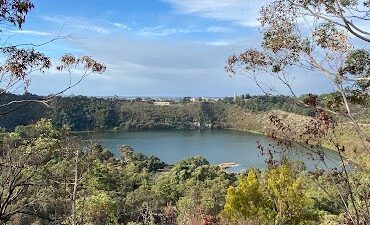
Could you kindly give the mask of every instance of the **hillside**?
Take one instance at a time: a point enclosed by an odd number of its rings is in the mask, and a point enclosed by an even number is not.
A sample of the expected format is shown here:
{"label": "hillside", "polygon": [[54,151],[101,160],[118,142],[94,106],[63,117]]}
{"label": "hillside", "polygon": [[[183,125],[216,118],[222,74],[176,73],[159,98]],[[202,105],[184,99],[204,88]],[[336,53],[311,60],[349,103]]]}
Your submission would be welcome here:
{"label": "hillside", "polygon": [[[229,128],[258,131],[263,131],[260,126],[261,120],[261,115],[268,114],[272,110],[282,110],[307,115],[309,111],[300,109],[289,97],[281,96],[257,96],[245,98],[243,94],[243,98],[238,97],[235,102],[228,97],[216,102],[199,102],[181,101],[173,102],[168,106],[163,106],[154,104],[154,100],[148,101],[144,101],[140,99],[132,100],[126,100],[115,98],[105,98],[78,96],[68,97],[56,97],[49,103],[50,107],[35,102],[12,105],[8,107],[3,107],[1,113],[5,114],[0,119],[0,127],[7,130],[12,130],[19,125],[25,125],[33,123],[41,118],[47,118],[52,119],[54,125],[60,127],[67,125],[74,131],[101,130],[111,130],[115,129],[122,130],[161,129],[164,128],[177,129],[218,128]],[[41,96],[29,94],[22,95],[6,94],[2,101],[5,103],[12,101],[26,100],[42,98]],[[17,116],[10,112],[17,108]]]}
{"label": "hillside", "polygon": [[[153,101],[133,100],[126,100],[115,98],[103,98],[79,96],[73,97],[57,97],[50,102],[50,107],[37,103],[28,103],[17,109],[17,117],[10,113],[0,116],[0,127],[5,130],[13,130],[16,126],[32,124],[42,118],[50,118],[54,126],[59,127],[67,126],[73,131],[116,130],[176,129],[232,129],[267,134],[274,129],[269,119],[271,115],[275,115],[282,119],[286,124],[295,129],[290,135],[292,139],[300,141],[299,135],[303,130],[312,117],[305,115],[309,111],[305,110],[300,114],[284,111],[290,103],[292,111],[298,111],[297,106],[292,102],[279,103],[288,98],[284,96],[272,97],[254,96],[256,97],[248,97],[241,106],[240,100],[234,102],[226,98],[217,102],[191,102],[187,101],[173,102],[167,106],[155,105]],[[341,120],[335,130],[335,135],[347,148],[346,156],[359,164],[368,164],[368,154],[363,151],[361,143],[349,121]],[[8,94],[3,101],[41,98],[38,96],[29,94],[21,96]],[[359,113],[361,124],[366,133],[370,133],[367,113]],[[322,144],[326,147],[334,149],[333,144],[324,139]],[[15,107],[9,107],[2,112],[10,111]],[[266,98],[266,103],[260,100]],[[361,108],[356,110],[360,112]]]}

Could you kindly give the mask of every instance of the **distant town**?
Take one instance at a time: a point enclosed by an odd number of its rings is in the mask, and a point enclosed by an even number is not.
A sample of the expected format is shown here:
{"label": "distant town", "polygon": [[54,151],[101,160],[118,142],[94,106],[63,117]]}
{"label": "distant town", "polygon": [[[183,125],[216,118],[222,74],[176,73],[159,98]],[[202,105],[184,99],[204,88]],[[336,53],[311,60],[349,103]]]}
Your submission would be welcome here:
{"label": "distant town", "polygon": [[[145,102],[153,102],[153,104],[158,105],[163,105],[161,106],[169,105],[182,102],[182,103],[187,102],[211,102],[226,101],[230,102],[233,101],[235,102],[237,97],[240,97],[234,93],[233,97],[200,97],[179,97],[157,96],[149,96],[145,97],[139,96],[98,96],[98,98],[107,99],[124,100],[134,102],[140,101]],[[248,94],[246,95],[241,95],[241,96],[244,100],[244,96],[249,96]],[[70,96],[65,96],[68,97],[75,97],[72,95]]]}

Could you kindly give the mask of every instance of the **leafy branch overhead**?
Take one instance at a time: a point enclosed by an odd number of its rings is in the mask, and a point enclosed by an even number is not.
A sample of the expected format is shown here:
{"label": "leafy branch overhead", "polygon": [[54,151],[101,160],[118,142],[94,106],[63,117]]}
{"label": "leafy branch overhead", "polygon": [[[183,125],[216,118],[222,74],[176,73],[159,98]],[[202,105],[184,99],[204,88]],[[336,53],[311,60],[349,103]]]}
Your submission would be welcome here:
{"label": "leafy branch overhead", "polygon": [[[24,43],[13,45],[9,43],[10,36],[0,48],[0,52],[4,59],[0,68],[0,95],[7,93],[18,93],[22,91],[26,92],[31,84],[31,79],[29,75],[35,72],[39,72],[44,73],[54,68],[52,65],[52,58],[39,51],[38,48],[52,43],[61,39],[69,38],[69,36],[63,36],[59,33],[53,38],[48,41],[39,44],[35,43]],[[7,102],[1,104],[2,111],[1,115],[7,114],[32,102],[38,102],[47,104],[50,99],[56,96],[64,93],[68,90],[76,86],[86,77],[92,74],[102,74],[106,69],[105,65],[88,56],[83,56],[77,57],[71,54],[61,56],[59,64],[55,69],[60,72],[67,71],[69,76],[69,81],[68,85],[55,93],[50,94],[47,98]],[[26,20],[26,16],[34,7],[33,3],[28,0],[6,0],[0,2],[0,24],[5,27],[8,26],[15,26],[19,29],[21,29]],[[72,78],[72,74],[80,74],[80,78],[73,82]]]}
{"label": "leafy branch overhead", "polygon": [[[225,69],[231,76],[240,73],[247,73],[265,93],[269,94],[279,92],[274,86],[276,81],[284,85],[289,93],[296,98],[299,105],[325,111],[331,114],[347,117],[354,125],[358,134],[363,141],[364,149],[370,152],[366,142],[370,139],[360,128],[351,109],[352,104],[368,104],[370,90],[369,49],[356,48],[355,40],[369,44],[368,32],[358,28],[370,20],[370,6],[368,1],[341,1],[337,0],[323,1],[276,0],[261,9],[260,14],[262,41],[259,49],[249,49],[239,54],[234,54],[229,57]],[[296,73],[301,73],[302,70],[319,74],[328,80],[335,91],[339,94],[339,99],[334,96],[325,104],[318,104],[310,105],[298,98],[292,82]],[[309,80],[310,73],[304,74]],[[269,82],[271,77],[273,81]]]}
{"label": "leafy branch overhead", "polygon": [[[366,48],[370,43],[370,31],[368,26],[370,19],[370,0],[364,0],[354,1],[348,0],[274,0],[261,8],[259,20],[261,24],[260,29],[262,39],[259,47],[229,56],[225,70],[232,76],[241,73],[247,74],[265,94],[279,93],[280,89],[275,88],[276,82],[280,83],[295,100],[299,106],[315,110],[315,117],[298,125],[292,125],[292,121],[283,122],[284,118],[274,115],[270,116],[271,131],[268,136],[275,141],[275,145],[264,146],[259,144],[259,149],[269,157],[267,161],[273,167],[277,162],[273,157],[276,152],[284,159],[289,149],[298,144],[305,143],[304,147],[308,149],[313,159],[324,162],[323,151],[323,139],[328,139],[341,158],[340,167],[340,173],[345,183],[344,188],[348,196],[344,197],[336,181],[331,182],[337,189],[336,194],[341,197],[342,203],[346,209],[346,224],[369,224],[368,207],[361,204],[368,201],[368,196],[357,195],[356,188],[351,182],[346,158],[347,154],[347,148],[335,135],[338,130],[336,121],[345,121],[352,125],[356,133],[355,138],[361,139],[361,145],[356,149],[355,154],[370,154],[370,136],[359,123],[355,109],[362,106],[367,107],[370,99],[370,49]],[[317,74],[328,80],[334,92],[320,100],[317,96],[312,94],[302,97],[297,96],[293,80],[298,73],[306,79],[310,79],[311,74]],[[365,163],[358,166],[367,171]]]}
{"label": "leafy branch overhead", "polygon": [[[277,0],[262,8],[260,17],[262,40],[260,49],[249,49],[239,54],[232,54],[227,61],[226,70],[231,76],[241,71],[246,72],[256,81],[262,83],[262,74],[268,74],[287,85],[290,92],[294,95],[294,91],[291,85],[291,78],[297,69],[304,69],[318,72],[329,79],[335,88],[342,91],[351,99],[363,103],[369,94],[370,88],[369,49],[357,49],[352,35],[352,28],[357,27],[354,23],[364,24],[370,20],[369,11],[369,2],[359,1],[317,1]],[[262,89],[267,92],[276,90],[267,85],[260,85]],[[356,30],[364,33],[365,42],[370,42],[366,37],[369,33],[362,30]],[[356,11],[360,15],[355,15]]]}
{"label": "leafy branch overhead", "polygon": [[26,20],[26,15],[34,8],[34,4],[29,0],[2,0],[0,4],[0,20],[2,23],[7,22],[11,24],[12,25],[16,26],[20,29],[22,27]]}

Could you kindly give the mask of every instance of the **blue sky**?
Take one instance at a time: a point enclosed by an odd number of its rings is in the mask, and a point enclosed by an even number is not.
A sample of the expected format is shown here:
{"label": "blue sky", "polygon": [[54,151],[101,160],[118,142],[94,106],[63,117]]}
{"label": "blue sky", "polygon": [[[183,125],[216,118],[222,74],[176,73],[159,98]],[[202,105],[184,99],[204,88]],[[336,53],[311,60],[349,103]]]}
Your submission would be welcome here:
{"label": "blue sky", "polygon": [[[61,31],[63,35],[71,35],[70,39],[56,41],[41,48],[43,52],[56,59],[65,52],[77,55],[89,55],[108,65],[105,74],[87,78],[82,84],[67,93],[95,96],[229,96],[242,93],[261,94],[254,82],[243,76],[230,77],[224,72],[225,61],[230,54],[240,52],[247,48],[257,47],[259,39],[257,18],[259,7],[265,2],[248,0],[118,0],[112,1],[90,0],[56,0],[50,1],[38,0],[33,2],[36,7],[30,14],[22,31],[4,30],[2,35],[14,34],[11,39],[12,42],[31,42],[40,43],[51,39]],[[68,84],[66,75],[51,71],[45,74],[33,74],[30,92],[40,94],[47,94],[60,90]],[[325,88],[327,83],[314,74],[297,73],[294,83],[297,93],[331,91]]]}

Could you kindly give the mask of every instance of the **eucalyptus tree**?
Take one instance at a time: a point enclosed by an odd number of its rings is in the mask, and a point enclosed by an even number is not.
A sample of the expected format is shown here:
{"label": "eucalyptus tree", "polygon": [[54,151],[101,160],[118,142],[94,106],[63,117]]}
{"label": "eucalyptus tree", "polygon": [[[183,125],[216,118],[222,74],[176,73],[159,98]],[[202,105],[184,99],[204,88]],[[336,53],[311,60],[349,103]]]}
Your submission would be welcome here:
{"label": "eucalyptus tree", "polygon": [[[368,201],[368,196],[354,193],[355,186],[349,172],[345,156],[347,148],[335,135],[338,124],[335,118],[343,118],[351,123],[362,144],[355,154],[370,154],[370,136],[356,120],[360,113],[368,113],[367,110],[356,113],[354,109],[356,105],[361,105],[366,109],[369,103],[370,85],[370,52],[368,48],[370,41],[370,31],[368,26],[370,19],[370,1],[366,0],[273,0],[261,8],[259,20],[261,24],[260,28],[262,39],[259,48],[248,49],[238,54],[234,54],[229,57],[225,68],[230,76],[245,72],[266,94],[279,93],[281,89],[275,86],[280,85],[294,97],[300,106],[314,109],[317,113],[313,118],[301,122],[301,126],[287,122],[276,115],[271,115],[270,121],[273,128],[269,136],[278,141],[275,146],[258,146],[262,151],[268,154],[268,162],[274,165],[273,153],[278,152],[286,154],[286,150],[301,143],[305,143],[310,145],[303,145],[315,159],[325,162],[324,152],[321,147],[328,141],[336,149],[340,157],[341,175],[344,181],[345,193],[341,192],[337,182],[333,181],[337,188],[337,193],[342,199],[346,216],[346,224],[369,224],[369,218],[368,213],[369,207],[359,202]],[[303,99],[298,96],[294,87],[293,78],[296,73],[300,73],[306,79],[310,79],[313,73],[318,74],[327,79],[335,92],[323,101],[319,101],[317,95],[309,94]],[[368,170],[367,166],[363,164],[361,169]]]}
{"label": "eucalyptus tree", "polygon": [[[37,72],[45,73],[49,70],[54,69],[62,73],[67,73],[69,81],[65,87],[61,87],[60,91],[51,94],[47,97],[36,99],[29,99],[10,101],[3,99],[0,105],[0,115],[2,115],[15,111],[19,108],[34,102],[46,104],[54,97],[64,93],[68,90],[78,85],[83,79],[92,74],[102,74],[106,69],[105,65],[95,60],[89,56],[83,56],[77,57],[70,54],[66,54],[61,56],[59,61],[55,67],[52,63],[53,59],[40,51],[42,46],[49,45],[59,40],[69,40],[73,38],[71,35],[62,35],[62,30],[48,41],[41,43],[22,43],[12,44],[11,42],[14,35],[5,35],[4,30],[21,29],[26,21],[26,17],[35,6],[32,0],[5,0],[0,2],[0,34],[3,42],[0,47],[1,60],[0,65],[0,98],[7,93],[18,93],[21,91],[27,92],[31,82],[30,74]],[[72,80],[72,73],[80,77],[76,80]]]}
{"label": "eucalyptus tree", "polygon": [[[54,68],[52,64],[52,58],[40,51],[41,47],[61,39],[71,38],[60,33],[45,43],[24,43],[14,44],[10,43],[12,36],[5,38],[2,34],[3,42],[0,48],[1,59],[0,64],[0,116],[13,112],[33,102],[47,104],[54,97],[63,93],[76,86],[84,79],[93,74],[102,74],[106,69],[105,65],[88,56],[82,56],[78,57],[70,54],[64,54]],[[23,136],[16,132],[5,135],[0,148],[0,223],[7,223],[14,215],[23,214],[37,216],[45,219],[52,220],[51,216],[46,214],[39,214],[43,211],[36,207],[42,207],[32,194],[41,189],[39,185],[49,181],[41,179],[41,171],[45,169],[46,165],[62,154],[62,146],[59,146],[61,136],[50,128],[51,124],[46,124],[48,129],[43,134],[44,128],[41,124],[36,124],[33,131]],[[37,72],[44,73],[51,69],[55,69],[61,73],[67,73],[69,81],[67,85],[49,96],[37,99],[26,99],[10,101],[6,100],[6,93],[16,93],[20,91],[27,92],[31,83],[30,74]],[[2,0],[0,4],[0,20],[1,32],[8,29],[22,29],[28,14],[35,6],[31,0]],[[74,190],[72,195],[73,207],[75,206],[79,171],[79,147],[73,152],[75,160],[74,172],[75,176],[74,183]],[[71,74],[79,74],[79,79],[73,80]]]}
{"label": "eucalyptus tree", "polygon": [[[267,94],[279,92],[272,82],[265,81],[271,78],[283,84],[292,96],[298,97],[292,83],[292,78],[298,69],[317,73],[328,79],[333,88],[337,91],[337,95],[329,99],[327,105],[321,105],[313,95],[305,101],[299,101],[302,106],[315,108],[333,114],[346,117],[350,119],[363,143],[363,149],[370,153],[368,144],[369,138],[362,130],[358,124],[351,108],[351,103],[360,104],[368,104],[370,89],[370,51],[365,47],[369,45],[369,31],[365,31],[366,25],[370,19],[370,1],[308,0],[275,0],[261,9],[260,16],[262,39],[260,48],[249,49],[239,54],[232,54],[227,61],[226,71],[233,75],[241,71],[246,72],[258,85]],[[306,74],[308,80],[311,73]]]}

